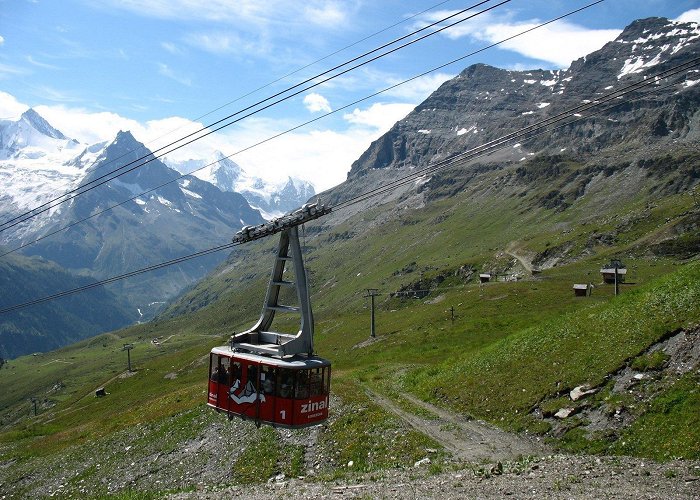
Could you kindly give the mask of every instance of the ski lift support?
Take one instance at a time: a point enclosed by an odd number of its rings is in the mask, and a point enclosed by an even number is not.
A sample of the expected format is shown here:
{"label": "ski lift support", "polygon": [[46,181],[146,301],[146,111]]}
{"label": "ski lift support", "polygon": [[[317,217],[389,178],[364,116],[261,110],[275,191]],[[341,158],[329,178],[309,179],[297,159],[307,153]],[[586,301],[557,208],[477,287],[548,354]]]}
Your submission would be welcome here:
{"label": "ski lift support", "polygon": [[[298,233],[298,226],[328,214],[332,209],[323,205],[319,201],[314,204],[307,204],[295,211],[260,225],[243,227],[231,240],[235,243],[243,243],[281,233],[271,277],[269,281],[261,315],[257,323],[247,331],[233,335],[230,340],[230,347],[233,352],[249,352],[254,354],[281,357],[305,353],[313,356],[313,343],[314,325],[307,280]],[[300,314],[300,329],[296,335],[274,332],[269,330],[277,312]],[[282,287],[290,287],[295,289],[298,301],[298,307],[279,303],[280,291]],[[294,265],[294,281],[284,281],[285,267],[289,261]]]}

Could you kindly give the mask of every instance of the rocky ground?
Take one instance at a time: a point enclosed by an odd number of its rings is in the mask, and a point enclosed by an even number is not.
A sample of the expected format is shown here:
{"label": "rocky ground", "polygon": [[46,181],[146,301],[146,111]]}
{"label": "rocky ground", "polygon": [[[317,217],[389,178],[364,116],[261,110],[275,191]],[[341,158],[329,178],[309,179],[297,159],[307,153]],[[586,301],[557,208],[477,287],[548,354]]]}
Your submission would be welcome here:
{"label": "rocky ground", "polygon": [[[236,460],[256,444],[250,440],[255,433],[254,423],[235,419],[229,423],[225,416],[202,406],[157,423],[139,424],[92,443],[72,447],[62,453],[28,461],[11,459],[0,461],[0,499],[46,497],[83,498],[131,492],[149,492],[175,499],[235,497],[258,498],[318,498],[330,496],[341,498],[528,498],[700,498],[700,461],[675,461],[659,463],[639,458],[556,454],[537,437],[509,434],[488,424],[437,407],[403,392],[390,397],[372,393],[372,399],[397,419],[390,436],[400,436],[413,428],[441,444],[442,450],[426,448],[424,456],[412,464],[366,473],[353,471],[353,463],[339,464],[333,444],[319,439],[323,427],[313,427],[298,431],[275,429],[276,438],[286,450],[303,450],[303,465],[293,474],[284,464],[292,460],[282,452],[274,473],[258,478],[263,484],[238,485]],[[611,394],[626,393],[628,409],[597,396],[601,388],[580,388],[576,393],[563,395],[542,419],[552,422],[552,434],[567,418],[585,418],[587,431],[618,430],[630,424],[635,414],[629,408],[642,403],[689,370],[697,370],[700,362],[700,328],[692,328],[671,334],[639,357],[645,363],[633,362],[611,376],[605,384]],[[333,397],[332,405],[337,415],[357,412],[357,408]],[[573,417],[553,414],[561,405],[563,409],[573,408]],[[0,456],[6,453],[8,445],[0,443]]]}
{"label": "rocky ground", "polygon": [[[571,417],[581,420],[589,438],[595,437],[595,433],[619,434],[622,430],[632,424],[640,414],[640,409],[665,389],[669,387],[683,375],[700,369],[700,325],[689,329],[675,332],[655,344],[628,364],[610,376],[603,386],[593,387],[586,385],[575,388],[560,399],[545,401],[533,411],[532,415],[552,425],[548,436],[557,437],[564,432]],[[606,398],[596,396],[601,391],[608,395]]]}
{"label": "rocky ground", "polygon": [[242,497],[251,499],[286,498],[429,498],[452,499],[477,498],[550,498],[681,499],[700,498],[700,462],[676,462],[661,464],[630,458],[551,455],[540,459],[484,465],[455,464],[450,470],[434,473],[424,462],[411,469],[385,471],[381,473],[359,475],[346,480],[327,483],[312,482],[305,479],[277,477],[262,485],[241,487],[203,488],[193,492],[171,495],[171,499]]}

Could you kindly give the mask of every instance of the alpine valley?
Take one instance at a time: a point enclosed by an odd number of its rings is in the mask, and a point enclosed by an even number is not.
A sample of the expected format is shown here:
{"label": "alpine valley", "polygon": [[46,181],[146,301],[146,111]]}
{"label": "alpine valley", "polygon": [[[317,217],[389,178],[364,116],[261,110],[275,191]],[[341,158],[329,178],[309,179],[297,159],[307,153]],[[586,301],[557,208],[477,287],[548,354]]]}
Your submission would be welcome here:
{"label": "alpine valley", "polygon": [[[260,179],[248,177],[238,165],[216,153],[213,161],[218,167],[206,171],[211,182],[177,171],[158,160],[128,132],[120,132],[113,141],[86,146],[68,138],[53,127],[33,109],[29,109],[16,121],[0,121],[0,177],[4,188],[0,196],[0,218],[10,222],[0,235],[4,253],[18,248],[25,256],[40,257],[56,264],[64,275],[73,277],[64,281],[32,279],[6,281],[3,285],[3,306],[17,305],[19,297],[44,296],[63,291],[79,280],[104,279],[156,264],[229,242],[232,235],[243,226],[262,223],[261,210],[267,218],[303,204],[315,192],[309,183],[290,178],[283,186],[269,186]],[[134,322],[148,320],[168,301],[211,271],[226,255],[220,253],[201,257],[144,277],[109,285],[108,292],[91,298],[90,315],[77,308],[82,301],[74,301],[66,307],[69,314],[83,317],[85,327],[75,328],[67,324],[34,320],[29,325],[26,321],[32,314],[6,315],[0,321],[0,356],[7,357],[49,349]],[[177,167],[201,171],[202,161],[193,160]],[[38,215],[23,223],[21,215],[38,206]],[[119,173],[141,163],[145,165],[117,177],[109,172],[117,168]],[[91,314],[111,319],[107,322],[90,320]],[[85,193],[70,199],[71,191],[84,189]],[[11,264],[16,266],[29,261],[15,260]],[[58,196],[63,192],[70,192],[66,198]],[[19,282],[25,293],[20,293]]]}
{"label": "alpine valley", "polygon": [[[349,165],[348,180],[319,196],[333,211],[300,229],[315,320],[315,351],[333,364],[329,420],[322,425],[294,431],[230,420],[206,406],[209,351],[256,322],[270,275],[276,238],[265,238],[236,247],[213,271],[195,283],[195,270],[188,270],[189,287],[148,322],[95,337],[50,353],[13,359],[0,370],[0,419],[0,482],[9,496],[214,498],[222,495],[255,498],[351,497],[532,498],[691,498],[697,496],[700,450],[700,25],[652,18],[634,21],[613,41],[562,70],[513,71],[476,63],[445,83]],[[187,177],[76,227],[68,235],[42,241],[26,249],[80,272],[103,267],[105,273],[162,260],[221,240],[171,227],[205,215],[220,236],[262,218],[237,194],[219,190],[200,179]],[[98,209],[107,193],[115,200],[179,174],[157,161],[112,183],[102,196],[88,194],[14,234],[17,242],[52,231],[54,215],[76,220]],[[87,170],[75,145],[52,130],[47,136],[64,151],[74,147],[76,161],[62,164],[75,183],[99,175],[98,166],[140,146],[125,132],[99,151],[85,150],[99,161]],[[170,253],[150,259],[159,218],[169,219],[165,235]],[[147,281],[163,297],[177,293],[168,277],[154,276]],[[600,270],[610,266],[626,268],[624,283],[607,284]],[[145,303],[157,299],[135,284],[118,285]],[[136,370],[127,371],[123,344],[132,343]],[[273,325],[276,331],[296,331],[299,325],[288,318]],[[28,397],[40,395],[37,416],[29,415]],[[20,197],[3,194],[13,212],[20,211]],[[229,186],[251,185],[235,169]],[[216,190],[216,204],[202,208],[206,191]],[[117,244],[122,234],[134,240],[126,253]],[[370,337],[370,317],[376,320],[376,337]],[[574,285],[583,285],[588,295],[576,295]],[[94,397],[98,386],[108,395]]]}

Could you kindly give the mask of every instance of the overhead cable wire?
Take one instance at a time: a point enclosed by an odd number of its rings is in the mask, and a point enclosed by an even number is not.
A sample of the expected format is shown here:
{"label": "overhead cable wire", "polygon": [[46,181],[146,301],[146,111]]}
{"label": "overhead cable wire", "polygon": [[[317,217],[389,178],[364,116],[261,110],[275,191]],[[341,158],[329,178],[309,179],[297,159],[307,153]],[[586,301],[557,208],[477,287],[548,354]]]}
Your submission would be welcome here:
{"label": "overhead cable wire", "polygon": [[[444,0],[421,11],[406,17],[400,21],[381,29],[354,42],[332,52],[271,81],[258,87],[189,121],[196,122],[233,104],[259,92],[296,74],[315,65],[376,36],[392,29],[434,9],[455,0]],[[145,148],[141,147],[130,150],[115,158],[101,164],[92,171],[95,171],[104,168],[131,154]],[[146,144],[149,145],[182,129],[186,126],[183,125],[161,135]],[[14,219],[9,219],[0,223],[0,226],[12,221]],[[40,205],[26,212],[29,213],[45,205]],[[8,120],[14,117],[0,118],[0,120]],[[87,168],[90,168],[95,165],[95,161]],[[62,196],[66,195],[68,193],[63,193]],[[63,187],[68,186],[65,183]]]}
{"label": "overhead cable wire", "polygon": [[435,67],[369,95],[279,133],[246,147],[220,159],[188,172],[148,190],[144,191],[121,202],[94,213],[84,218],[57,229],[30,242],[25,243],[7,252],[0,254],[0,258],[21,249],[34,244],[42,240],[102,214],[152,192],[174,182],[178,181],[199,171],[216,164],[223,160],[228,159],[320,120],[365,101],[394,89],[400,86],[428,75],[438,70],[445,68],[472,56],[545,26],[582,11],[605,0],[598,0],[533,27],[481,48]]}
{"label": "overhead cable wire", "polygon": [[[358,203],[375,196],[394,189],[445,168],[464,163],[489,153],[516,140],[527,140],[530,133],[534,135],[542,133],[542,128],[553,125],[575,114],[583,112],[600,105],[612,102],[643,87],[654,84],[659,78],[669,78],[700,65],[700,57],[679,66],[660,73],[640,82],[628,86],[602,97],[580,105],[488,142],[466,151],[456,154],[415,171],[406,176],[340,203],[332,208],[336,211]],[[589,117],[582,117],[579,119],[586,119]],[[571,120],[571,123],[579,120]]]}
{"label": "overhead cable wire", "polygon": [[[141,274],[173,265],[213,253],[233,248],[242,243],[228,243],[197,252],[181,257],[109,278],[76,288],[64,291],[37,299],[5,308],[0,310],[0,314],[4,314],[35,305],[46,302],[108,284]],[[357,196],[332,208],[335,212],[345,209],[354,204],[378,195],[389,189],[394,189],[402,184],[390,183],[379,188]],[[688,62],[660,73],[666,74],[665,78],[669,78],[700,65],[700,57]],[[541,121],[541,130],[533,131],[531,126],[525,127],[521,130],[529,130],[531,138],[551,131],[551,122],[547,119]],[[620,97],[619,92],[614,92],[615,96],[608,95],[590,102],[588,109],[612,102]],[[655,85],[661,77],[657,74],[649,77],[637,84],[629,85],[637,90],[649,85]],[[489,143],[494,145],[489,149],[480,151],[478,155],[485,155],[507,146],[512,140],[500,143],[498,139]],[[576,106],[560,114],[560,122],[581,110],[580,106]],[[604,111],[633,101],[652,93],[656,93],[660,89],[656,88],[643,96],[615,103]],[[559,126],[568,126],[578,121],[586,120],[595,115],[579,116]],[[441,165],[441,168],[457,165],[467,160],[458,157],[452,164]],[[398,180],[403,183],[410,177],[412,182],[416,177],[412,175]],[[675,86],[678,82],[667,85],[669,87]],[[468,160],[475,159],[471,156]]]}
{"label": "overhead cable wire", "polygon": [[[0,232],[7,230],[99,186],[139,168],[163,156],[190,144],[263,111],[270,108],[361,67],[478,16],[490,11],[511,1],[505,0],[425,34],[325,78],[317,80],[321,77],[355,62],[426,30],[467,12],[490,1],[484,0],[412,32],[364,53],[334,67],[242,109],[168,144],[73,189],[57,197],[0,224]],[[311,84],[286,96],[282,96],[311,82]],[[231,119],[243,113],[247,113],[234,120]],[[123,169],[137,163],[132,167],[124,171]],[[274,101],[264,106],[261,105],[269,101]]]}

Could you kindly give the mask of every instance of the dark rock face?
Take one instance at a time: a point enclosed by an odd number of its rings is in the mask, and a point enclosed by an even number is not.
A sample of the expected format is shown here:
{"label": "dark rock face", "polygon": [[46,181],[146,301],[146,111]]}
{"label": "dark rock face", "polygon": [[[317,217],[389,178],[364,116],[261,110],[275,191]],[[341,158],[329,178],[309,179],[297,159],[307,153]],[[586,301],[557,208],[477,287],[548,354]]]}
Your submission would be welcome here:
{"label": "dark rock face", "polygon": [[[469,150],[608,94],[663,71],[676,67],[697,57],[700,46],[700,27],[693,23],[674,23],[666,19],[652,18],[633,22],[618,38],[592,54],[573,62],[569,69],[560,71],[510,71],[479,64],[468,67],[452,80],[446,82],[404,119],[395,124],[389,132],[374,142],[352,166],[347,179],[362,178],[371,170],[421,167]],[[513,153],[515,161],[532,153],[591,155],[610,148],[662,148],[671,142],[684,144],[698,140],[700,85],[694,85],[698,73],[690,71],[659,82],[658,90],[626,95],[619,106],[595,111],[595,115],[523,142]],[[664,86],[673,82],[677,84],[672,90]]]}
{"label": "dark rock face", "polygon": [[[260,213],[250,207],[242,195],[231,192],[223,192],[211,184],[191,176],[181,178],[178,172],[166,166],[128,132],[120,132],[113,143],[106,147],[80,184],[87,187],[97,186],[65,204],[35,236],[43,236],[81,220],[86,220],[28,247],[25,253],[49,259],[70,270],[85,271],[99,280],[173,259],[228,242],[233,234],[244,225],[263,223]],[[157,311],[150,304],[161,305],[189,285],[202,278],[225,258],[224,253],[207,256],[164,269],[157,280],[142,279],[118,283],[112,290],[121,295],[136,309],[147,318]],[[117,172],[128,172],[114,179],[110,171],[125,166]],[[90,217],[111,207],[115,207],[96,218]],[[133,195],[145,193],[130,201]],[[143,166],[130,170],[148,160]]]}

